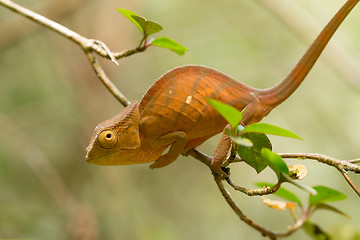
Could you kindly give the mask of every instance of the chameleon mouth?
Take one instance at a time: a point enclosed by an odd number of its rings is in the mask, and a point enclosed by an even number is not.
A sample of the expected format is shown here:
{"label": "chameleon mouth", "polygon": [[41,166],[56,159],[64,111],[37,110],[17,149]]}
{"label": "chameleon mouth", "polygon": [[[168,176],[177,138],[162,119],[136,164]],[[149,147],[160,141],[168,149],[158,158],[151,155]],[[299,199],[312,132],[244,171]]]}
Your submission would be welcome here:
{"label": "chameleon mouth", "polygon": [[99,155],[93,151],[93,147],[94,146],[90,145],[89,146],[87,149],[87,153],[85,158],[87,163],[98,165],[116,166],[117,165],[123,165],[126,163],[120,163],[118,162],[116,157],[119,151],[120,153],[121,149],[117,151],[108,152],[101,155]]}

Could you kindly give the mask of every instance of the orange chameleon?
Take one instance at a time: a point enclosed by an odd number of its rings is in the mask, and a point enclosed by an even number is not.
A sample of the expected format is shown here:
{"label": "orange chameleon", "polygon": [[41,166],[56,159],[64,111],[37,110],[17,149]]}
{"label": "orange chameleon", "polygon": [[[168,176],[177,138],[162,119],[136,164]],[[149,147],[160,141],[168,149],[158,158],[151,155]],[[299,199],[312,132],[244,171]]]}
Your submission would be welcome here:
{"label": "orange chameleon", "polygon": [[[246,107],[241,124],[245,126],[262,120],[273,109],[289,97],[299,86],[310,71],[330,39],[346,17],[360,0],[348,0],[326,26],[289,75],[281,82],[269,89],[256,89],[245,85],[216,70],[200,66],[187,66],[176,68],[168,72],[158,79],[143,96],[140,103],[134,102],[128,106],[116,116],[99,124],[96,128],[87,150],[86,160],[90,163],[100,165],[122,165],[154,162],[149,168],[158,168],[166,166],[176,160],[181,153],[186,153],[189,149],[197,147],[211,137],[221,132],[227,124],[225,120],[206,100],[210,98],[229,104],[240,110]],[[211,166],[213,171],[223,177],[227,175],[221,169],[221,165],[225,160],[232,142],[224,132],[215,151]],[[162,153],[170,146],[169,150],[166,154]]]}

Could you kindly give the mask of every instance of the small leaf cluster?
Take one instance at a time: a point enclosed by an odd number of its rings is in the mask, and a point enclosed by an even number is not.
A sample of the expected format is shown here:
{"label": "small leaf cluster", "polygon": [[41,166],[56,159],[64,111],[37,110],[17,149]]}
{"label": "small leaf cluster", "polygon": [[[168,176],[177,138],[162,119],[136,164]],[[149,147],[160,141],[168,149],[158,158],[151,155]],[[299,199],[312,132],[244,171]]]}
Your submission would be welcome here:
{"label": "small leaf cluster", "polygon": [[[303,228],[313,239],[331,239],[329,234],[325,232],[317,225],[308,220],[315,211],[320,209],[332,211],[348,217],[345,213],[327,204],[327,202],[344,200],[346,196],[336,190],[323,186],[310,187],[297,182],[292,179],[292,174],[282,157],[272,151],[272,145],[267,134],[298,139],[302,139],[298,135],[290,131],[277,126],[264,123],[255,123],[245,127],[240,124],[242,119],[244,110],[242,112],[231,106],[213,99],[208,99],[208,101],[214,109],[220,113],[232,127],[232,131],[226,131],[233,142],[233,147],[235,147],[237,153],[243,161],[253,168],[259,173],[263,171],[266,167],[270,167],[274,172],[279,180],[276,185],[281,186],[275,193],[277,196],[296,204],[302,208],[302,212],[307,212],[306,221]],[[308,192],[309,194],[307,208],[304,205],[297,195],[282,187],[281,184],[287,182],[295,185]],[[273,187],[275,184],[263,183],[257,183],[257,187]],[[268,205],[274,204],[272,208],[280,209],[277,200]],[[289,208],[295,218],[294,210]]]}
{"label": "small leaf cluster", "polygon": [[288,130],[272,125],[264,123],[255,123],[244,127],[240,125],[245,109],[241,112],[235,108],[231,106],[213,99],[208,99],[208,101],[214,109],[220,113],[232,127],[233,131],[227,131],[227,133],[231,139],[236,145],[237,152],[241,159],[253,168],[259,173],[263,171],[268,166],[275,172],[280,182],[289,180],[283,176],[287,176],[289,172],[288,168],[283,159],[278,155],[272,151],[272,145],[266,134],[301,139],[298,135]]}
{"label": "small leaf cluster", "polygon": [[117,8],[117,10],[134,24],[137,26],[142,33],[143,37],[139,45],[139,48],[146,48],[150,46],[156,46],[169,49],[174,52],[182,56],[188,49],[175,41],[169,38],[165,37],[161,37],[154,39],[148,39],[149,36],[163,30],[162,26],[154,21],[146,19],[138,14],[126,9]]}

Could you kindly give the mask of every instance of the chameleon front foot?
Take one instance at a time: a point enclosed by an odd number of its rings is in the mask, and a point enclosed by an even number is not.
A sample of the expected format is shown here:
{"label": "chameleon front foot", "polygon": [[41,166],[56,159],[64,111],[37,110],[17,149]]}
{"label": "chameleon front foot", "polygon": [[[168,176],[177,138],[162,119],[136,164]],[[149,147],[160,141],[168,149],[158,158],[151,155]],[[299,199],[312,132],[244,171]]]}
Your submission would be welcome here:
{"label": "chameleon front foot", "polygon": [[167,156],[167,154],[166,154],[162,156],[149,166],[149,168],[153,169],[157,168],[161,168],[166,166],[170,164],[176,160],[176,158],[174,158],[172,159]]}
{"label": "chameleon front foot", "polygon": [[163,155],[159,158],[152,164],[150,166],[151,169],[164,167],[170,164],[176,160],[181,153],[184,148],[187,141],[188,137],[186,133],[182,131],[176,131],[167,134],[157,139],[157,143],[161,146],[165,146],[171,144],[171,145],[168,152],[164,155]]}

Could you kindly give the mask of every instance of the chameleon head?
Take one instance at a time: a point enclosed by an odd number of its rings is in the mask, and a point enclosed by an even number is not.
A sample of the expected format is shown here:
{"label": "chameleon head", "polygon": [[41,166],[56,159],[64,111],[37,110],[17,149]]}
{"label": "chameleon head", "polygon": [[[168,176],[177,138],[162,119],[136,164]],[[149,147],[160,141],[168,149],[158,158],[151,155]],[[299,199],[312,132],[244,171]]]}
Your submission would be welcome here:
{"label": "chameleon head", "polygon": [[113,118],[100,123],[95,129],[94,133],[87,150],[86,160],[90,163],[100,165],[120,165],[133,164],[140,147],[139,126],[139,111],[137,102],[134,102]]}

